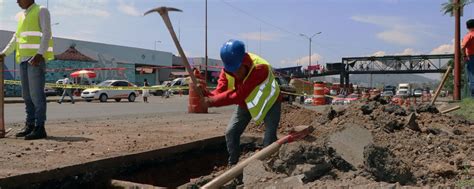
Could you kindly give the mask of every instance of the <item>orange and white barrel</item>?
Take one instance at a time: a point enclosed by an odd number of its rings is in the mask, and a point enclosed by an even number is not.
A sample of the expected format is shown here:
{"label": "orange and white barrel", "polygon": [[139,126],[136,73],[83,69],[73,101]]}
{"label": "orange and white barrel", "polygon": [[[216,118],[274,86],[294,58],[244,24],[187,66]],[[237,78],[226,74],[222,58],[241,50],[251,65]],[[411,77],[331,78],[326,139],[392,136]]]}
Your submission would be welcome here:
{"label": "orange and white barrel", "polygon": [[325,95],[324,94],[324,90],[325,84],[323,83],[315,83],[314,86],[313,104],[314,105],[325,105],[326,103]]}

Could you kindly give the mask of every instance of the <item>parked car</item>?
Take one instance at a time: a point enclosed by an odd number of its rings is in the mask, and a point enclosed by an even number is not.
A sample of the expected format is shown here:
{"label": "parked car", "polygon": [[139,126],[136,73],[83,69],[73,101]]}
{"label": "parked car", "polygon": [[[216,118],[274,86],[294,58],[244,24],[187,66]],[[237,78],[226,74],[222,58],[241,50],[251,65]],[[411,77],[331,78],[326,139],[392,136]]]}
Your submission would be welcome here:
{"label": "parked car", "polygon": [[[278,74],[275,78],[275,79],[279,85],[282,92],[295,93],[296,93],[296,88],[293,86],[288,84],[290,83],[283,77],[279,75]],[[283,100],[291,103],[291,102],[295,101],[296,97],[297,96],[293,95],[282,93],[283,99]]]}
{"label": "parked car", "polygon": [[55,96],[59,95],[58,91],[55,89],[49,87],[45,87],[44,90],[45,95],[48,96]]}
{"label": "parked car", "polygon": [[[152,89],[151,91],[150,89],[150,94],[152,94],[156,96],[162,96],[164,94],[164,90],[162,89]],[[160,85],[155,85],[151,87],[169,87],[171,86],[171,82],[173,81],[165,81]]]}
{"label": "parked car", "polygon": [[[83,98],[88,102],[92,101],[93,100],[98,100],[101,102],[105,102],[109,99],[115,99],[116,102],[120,102],[123,99],[128,99],[129,102],[134,102],[137,96],[138,96],[138,92],[134,90],[127,89],[123,90],[112,90],[96,88],[88,88],[90,89],[86,89],[81,93],[81,97]],[[128,81],[124,80],[107,80],[102,82],[97,85],[99,87],[135,87],[137,86],[133,84]]]}
{"label": "parked car", "polygon": [[[189,85],[187,79],[188,78],[177,78],[172,81],[171,82],[170,87],[188,87]],[[175,94],[179,94],[181,92],[185,95],[189,94],[189,89],[184,89],[180,90],[176,89],[172,89],[171,92],[171,93]]]}
{"label": "parked car", "polygon": [[[53,88],[56,90],[57,94],[61,94],[61,96],[64,90],[63,88]],[[64,79],[60,79],[56,81],[56,84],[58,84],[62,85],[64,83]]]}

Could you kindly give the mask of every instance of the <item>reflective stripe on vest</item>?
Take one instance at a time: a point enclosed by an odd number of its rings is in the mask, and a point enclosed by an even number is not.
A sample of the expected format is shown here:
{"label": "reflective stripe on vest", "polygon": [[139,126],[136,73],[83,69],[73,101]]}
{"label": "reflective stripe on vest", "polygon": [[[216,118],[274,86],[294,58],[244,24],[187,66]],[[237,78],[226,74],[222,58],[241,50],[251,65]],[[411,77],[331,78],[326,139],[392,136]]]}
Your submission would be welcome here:
{"label": "reflective stripe on vest", "polygon": [[[40,27],[39,20],[39,16],[40,8],[38,4],[33,4],[27,15],[22,15],[19,21],[17,30],[16,35],[16,62],[20,63],[22,57],[31,57],[37,54],[40,47],[41,41],[43,34]],[[51,60],[54,58],[53,47],[53,39],[49,39],[47,51],[42,56],[47,60]]]}
{"label": "reflective stripe on vest", "polygon": [[[256,55],[248,53],[253,63],[251,69],[248,74],[244,80],[244,83],[250,75],[255,67],[260,64],[265,64],[268,68],[268,75],[265,81],[254,89],[245,100],[247,107],[253,119],[257,124],[261,123],[270,109],[276,101],[280,92],[279,86],[275,79],[270,65],[267,61]],[[235,79],[232,75],[225,73],[228,83],[228,90],[235,90]]]}

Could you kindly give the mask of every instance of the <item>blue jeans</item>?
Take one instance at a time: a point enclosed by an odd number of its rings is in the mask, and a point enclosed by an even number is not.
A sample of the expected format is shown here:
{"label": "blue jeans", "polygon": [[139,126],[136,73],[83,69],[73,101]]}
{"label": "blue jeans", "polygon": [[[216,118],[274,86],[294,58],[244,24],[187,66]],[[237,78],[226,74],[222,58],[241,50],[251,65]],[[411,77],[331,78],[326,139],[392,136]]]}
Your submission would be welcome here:
{"label": "blue jeans", "polygon": [[34,66],[25,61],[20,64],[20,71],[22,90],[22,94],[26,107],[26,123],[30,124],[34,124],[38,127],[43,127],[46,120],[46,96],[44,92],[45,84],[45,78],[46,64],[42,62],[39,66]]}
{"label": "blue jeans", "polygon": [[[231,165],[237,164],[240,154],[240,137],[251,120],[252,118],[250,112],[246,109],[242,108],[238,106],[231,119],[228,125],[225,135],[226,142],[229,155],[228,163]],[[264,146],[268,146],[277,140],[277,129],[279,125],[281,113],[281,102],[276,101],[270,109],[264,119],[264,123],[266,127],[264,137]]]}
{"label": "blue jeans", "polygon": [[470,56],[469,59],[470,60],[465,63],[465,73],[467,77],[467,82],[469,89],[469,90],[471,97],[474,97],[474,56]]}

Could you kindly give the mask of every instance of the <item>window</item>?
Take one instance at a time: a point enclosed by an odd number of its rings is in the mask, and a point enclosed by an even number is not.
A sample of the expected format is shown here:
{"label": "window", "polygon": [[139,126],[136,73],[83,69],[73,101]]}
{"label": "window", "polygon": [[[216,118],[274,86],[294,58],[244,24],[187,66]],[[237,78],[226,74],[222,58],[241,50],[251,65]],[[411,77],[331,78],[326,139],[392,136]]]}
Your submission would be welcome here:
{"label": "window", "polygon": [[116,86],[128,86],[130,85],[126,82],[122,81],[119,81],[115,82],[111,85]]}

